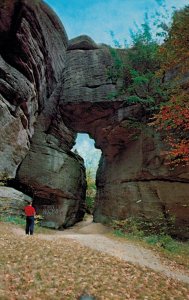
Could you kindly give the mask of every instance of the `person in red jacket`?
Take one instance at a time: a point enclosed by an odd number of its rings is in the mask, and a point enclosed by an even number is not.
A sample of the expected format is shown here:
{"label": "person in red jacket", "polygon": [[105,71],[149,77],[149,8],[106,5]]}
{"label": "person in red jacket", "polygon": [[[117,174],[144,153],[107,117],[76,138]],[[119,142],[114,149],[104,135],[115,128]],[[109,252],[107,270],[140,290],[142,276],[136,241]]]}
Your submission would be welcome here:
{"label": "person in red jacket", "polygon": [[28,235],[33,235],[34,229],[34,217],[36,214],[35,208],[32,205],[32,203],[29,203],[24,209],[26,217],[26,224],[25,233]]}

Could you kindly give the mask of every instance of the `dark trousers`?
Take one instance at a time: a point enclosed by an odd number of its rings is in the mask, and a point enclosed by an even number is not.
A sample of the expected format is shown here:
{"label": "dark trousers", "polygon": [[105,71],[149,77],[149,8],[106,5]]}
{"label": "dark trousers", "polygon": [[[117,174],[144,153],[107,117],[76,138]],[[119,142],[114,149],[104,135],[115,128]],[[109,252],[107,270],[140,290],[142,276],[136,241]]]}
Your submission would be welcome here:
{"label": "dark trousers", "polygon": [[34,227],[34,216],[27,216],[26,219],[26,229],[25,230],[26,234],[28,234],[33,235]]}

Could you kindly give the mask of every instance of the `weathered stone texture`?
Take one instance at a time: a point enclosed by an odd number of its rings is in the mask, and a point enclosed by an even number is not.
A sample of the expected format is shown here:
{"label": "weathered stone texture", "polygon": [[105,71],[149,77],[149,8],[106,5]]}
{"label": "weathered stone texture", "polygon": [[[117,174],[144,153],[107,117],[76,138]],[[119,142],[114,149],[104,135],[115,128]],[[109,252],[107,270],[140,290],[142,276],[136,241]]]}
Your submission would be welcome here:
{"label": "weathered stone texture", "polygon": [[[43,211],[42,206],[48,204],[44,218],[44,224],[54,227],[67,226],[71,225],[82,218],[84,214],[85,188],[85,172],[82,159],[70,152],[75,140],[75,133],[66,127],[59,112],[58,103],[62,82],[63,70],[65,66],[65,57],[68,40],[64,28],[53,12],[46,4],[27,0],[13,1],[3,0],[0,6],[0,12],[3,17],[0,24],[1,47],[0,76],[0,88],[1,98],[0,107],[2,114],[0,121],[2,127],[0,152],[1,158],[0,179],[14,178],[16,173],[17,187],[33,193],[34,203],[39,213]],[[56,206],[55,210],[51,209]]]}
{"label": "weathered stone texture", "polygon": [[35,128],[35,132],[32,138],[32,144],[29,151],[18,170],[16,178],[18,182],[22,187],[33,191],[34,204],[38,213],[43,215],[44,218],[42,224],[45,226],[56,228],[71,226],[76,222],[81,220],[85,212],[85,194],[86,188],[84,163],[81,158],[70,151],[74,143],[75,133],[66,127],[60,115],[57,106],[57,101],[60,88],[59,85],[50,98],[48,104],[38,118]]}
{"label": "weathered stone texture", "polygon": [[1,186],[0,187],[0,215],[3,216],[24,216],[24,207],[29,204],[28,203],[31,199],[31,198],[21,192],[9,187]]}
{"label": "weathered stone texture", "polygon": [[84,50],[92,50],[97,49],[99,48],[97,44],[88,36],[84,35],[80,35],[82,36],[79,36],[70,40],[69,39],[67,50],[79,50],[77,49]]}
{"label": "weathered stone texture", "polygon": [[33,192],[34,204],[38,213],[44,216],[43,225],[50,226],[56,228],[64,226],[71,226],[77,221],[81,220],[84,214],[85,210],[85,177],[83,162],[80,157],[70,152],[66,153],[44,144],[33,144],[28,154],[19,169],[17,177],[18,182],[23,186],[29,187]]}
{"label": "weathered stone texture", "polygon": [[100,48],[95,50],[75,50],[67,51],[66,62],[64,74],[64,81],[61,99],[60,104],[67,102],[75,103],[88,102],[108,101],[108,96],[113,92],[115,92],[115,86],[108,77],[108,67],[110,67],[112,63],[112,59],[108,49],[106,48]]}
{"label": "weathered stone texture", "polygon": [[1,44],[0,51],[0,94],[1,116],[0,120],[1,126],[1,141],[0,158],[1,162],[0,173],[0,178],[8,177],[13,178],[19,164],[23,159],[29,148],[31,138],[34,132],[33,125],[40,113],[48,103],[48,99],[54,90],[62,74],[65,58],[65,50],[67,46],[67,37],[63,27],[54,14],[45,4],[36,4],[32,1],[16,1],[2,0],[0,7],[0,16],[1,14],[0,29]]}
{"label": "weathered stone texture", "polygon": [[[107,159],[103,157],[98,171],[97,182],[97,189],[98,189],[94,214],[94,218],[95,222],[102,222],[107,223],[114,219],[124,219],[128,217],[141,217],[146,220],[162,218],[167,223],[171,218],[176,225],[172,233],[178,236],[189,238],[189,226],[188,222],[189,208],[189,182],[175,181],[173,176],[172,180],[164,176],[162,179],[154,178],[154,176],[149,176],[149,169],[145,179],[145,173],[142,174],[139,172],[140,177],[136,178],[136,167],[138,160],[136,160],[134,169],[132,163],[129,163],[127,159],[111,161],[107,161]],[[129,152],[125,152],[125,156],[129,155]],[[133,158],[138,158],[136,153]]]}
{"label": "weathered stone texture", "polygon": [[[188,221],[189,205],[189,168],[185,167],[179,167],[172,169],[167,165],[165,165],[165,158],[161,154],[165,148],[160,136],[150,128],[144,126],[140,129],[133,128],[134,136],[130,135],[132,130],[131,126],[126,127],[127,122],[124,124],[125,132],[116,130],[109,134],[109,147],[104,150],[97,176],[97,194],[94,215],[95,222],[109,222],[112,218],[124,219],[128,217],[141,217],[148,220],[152,217],[152,220],[162,216],[166,222],[170,219],[175,219],[175,230],[171,233],[187,238],[189,237],[189,225]],[[111,150],[111,144],[113,149],[117,147],[117,152]],[[119,141],[117,144],[113,143]]]}
{"label": "weathered stone texture", "polygon": [[38,105],[35,99],[36,94],[33,86],[23,75],[14,68],[9,65],[0,56],[0,71],[1,75],[0,82],[0,124],[1,128],[0,135],[0,162],[1,160],[0,169],[0,178],[15,178],[16,170],[21,161],[25,156],[29,148],[31,138],[34,130],[35,114],[38,108]]}

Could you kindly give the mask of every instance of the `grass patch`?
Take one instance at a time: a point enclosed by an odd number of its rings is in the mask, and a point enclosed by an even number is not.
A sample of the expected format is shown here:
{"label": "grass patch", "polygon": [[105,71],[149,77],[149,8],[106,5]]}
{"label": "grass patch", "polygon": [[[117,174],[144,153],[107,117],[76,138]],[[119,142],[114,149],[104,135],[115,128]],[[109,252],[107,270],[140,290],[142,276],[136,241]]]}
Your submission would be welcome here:
{"label": "grass patch", "polygon": [[169,260],[173,260],[178,264],[184,267],[189,268],[189,242],[182,242],[174,239],[169,235],[162,232],[158,233],[150,233],[154,231],[148,232],[146,225],[144,231],[139,229],[141,222],[135,221],[132,217],[132,220],[126,221],[114,221],[113,224],[114,232],[113,232],[116,237],[123,238],[134,241],[139,243],[143,246],[154,250],[158,252],[162,256],[171,259]]}
{"label": "grass patch", "polygon": [[0,216],[0,221],[2,222],[11,223],[17,225],[21,225],[21,227],[25,226],[25,219],[24,217],[9,215],[3,215],[5,216]]}
{"label": "grass patch", "polygon": [[[26,221],[24,215],[23,217],[21,216],[7,215],[3,215],[1,216],[0,217],[0,221],[6,223],[11,223],[20,227],[24,229],[26,224]],[[35,224],[34,229],[34,233],[45,234],[52,234],[56,232],[52,229],[41,227],[39,222],[37,220],[37,224]]]}

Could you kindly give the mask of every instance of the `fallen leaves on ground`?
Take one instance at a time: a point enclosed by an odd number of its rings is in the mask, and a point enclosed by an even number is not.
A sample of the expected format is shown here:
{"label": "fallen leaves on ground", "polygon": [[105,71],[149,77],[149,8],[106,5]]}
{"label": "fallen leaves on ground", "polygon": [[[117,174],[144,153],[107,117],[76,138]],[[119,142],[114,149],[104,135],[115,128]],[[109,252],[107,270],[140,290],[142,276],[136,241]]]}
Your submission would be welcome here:
{"label": "fallen leaves on ground", "polygon": [[43,300],[72,300],[77,299],[83,293],[95,295],[97,300],[124,300],[128,299],[132,300],[139,299],[150,300],[154,299],[169,300],[184,300],[189,299],[189,286],[165,277],[146,268],[139,267],[82,246],[78,243],[71,240],[62,239],[58,240],[41,240],[38,235],[30,236],[15,236],[11,230],[11,225],[0,223],[0,244],[1,248],[0,257],[0,299],[6,300],[23,300],[28,299]]}

